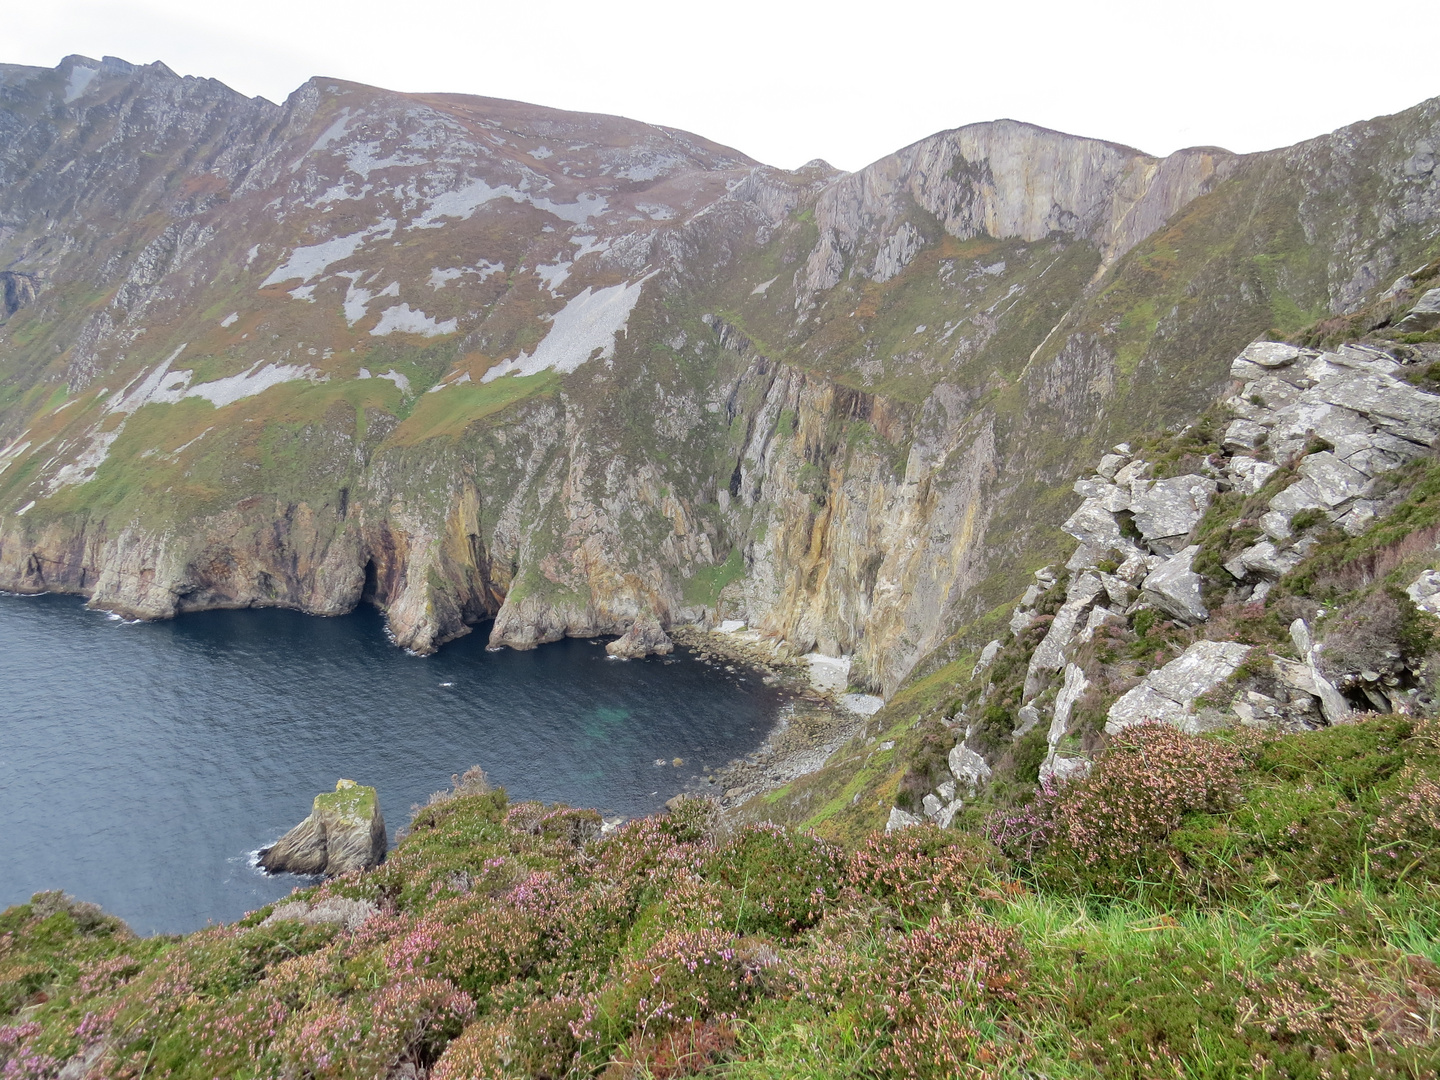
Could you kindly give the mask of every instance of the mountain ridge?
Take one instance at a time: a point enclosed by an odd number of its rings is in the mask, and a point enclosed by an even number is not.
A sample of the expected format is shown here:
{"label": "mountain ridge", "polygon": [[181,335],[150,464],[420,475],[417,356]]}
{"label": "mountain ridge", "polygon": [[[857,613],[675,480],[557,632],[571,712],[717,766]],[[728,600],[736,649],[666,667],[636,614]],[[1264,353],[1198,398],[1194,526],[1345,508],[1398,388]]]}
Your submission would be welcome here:
{"label": "mountain ridge", "polygon": [[853,174],[815,163],[787,173],[691,134],[622,119],[452,95],[406,95],[316,77],[276,107],[154,68],[89,67],[70,57],[55,70],[3,68],[0,117],[10,148],[0,161],[0,264],[38,287],[0,327],[0,584],[13,590],[70,589],[110,609],[151,617],[211,606],[278,604],[331,614],[367,600],[383,607],[398,642],[424,652],[492,617],[492,642],[524,647],[568,634],[622,633],[641,615],[667,626],[741,617],[790,649],[853,657],[856,682],[892,694],[953,629],[1018,591],[1069,497],[1067,465],[1115,431],[1184,420],[1222,385],[1229,359],[1250,339],[1358,304],[1434,248],[1434,101],[1278,151],[1244,156],[1197,148],[1161,158],[1008,120],[942,131]]}

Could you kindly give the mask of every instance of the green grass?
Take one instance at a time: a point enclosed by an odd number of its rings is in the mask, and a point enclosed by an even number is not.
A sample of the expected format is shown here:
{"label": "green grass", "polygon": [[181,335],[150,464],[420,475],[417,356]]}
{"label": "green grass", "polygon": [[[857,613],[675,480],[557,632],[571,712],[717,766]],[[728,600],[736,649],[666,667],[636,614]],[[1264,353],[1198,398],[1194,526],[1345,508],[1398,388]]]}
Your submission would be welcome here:
{"label": "green grass", "polygon": [[419,395],[409,415],[389,438],[394,445],[411,445],[432,438],[454,438],[463,434],[471,424],[500,412],[518,402],[552,390],[559,385],[559,376],[552,370],[529,376],[505,376],[488,383],[469,383]]}
{"label": "green grass", "polygon": [[737,547],[732,549],[724,562],[714,566],[702,568],[681,584],[686,603],[713,609],[717,604],[724,588],[733,582],[741,579],[746,572],[743,551]]}

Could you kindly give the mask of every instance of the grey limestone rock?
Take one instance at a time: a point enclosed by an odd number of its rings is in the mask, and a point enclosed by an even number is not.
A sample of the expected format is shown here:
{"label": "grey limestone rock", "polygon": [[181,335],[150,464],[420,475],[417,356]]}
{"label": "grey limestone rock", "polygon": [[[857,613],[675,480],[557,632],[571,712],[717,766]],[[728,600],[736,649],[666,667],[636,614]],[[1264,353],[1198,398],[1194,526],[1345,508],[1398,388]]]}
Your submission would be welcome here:
{"label": "grey limestone rock", "polygon": [[884,830],[888,833],[922,824],[924,820],[920,817],[909,813],[897,807],[892,807]]}
{"label": "grey limestone rock", "polygon": [[1279,493],[1269,501],[1271,509],[1284,517],[1287,522],[1297,514],[1304,510],[1311,509],[1328,510],[1330,505],[1311,482],[1307,480],[1300,480]]}
{"label": "grey limestone rock", "polygon": [[1299,563],[1308,549],[1309,544],[1298,544],[1294,547],[1282,550],[1270,541],[1262,541],[1241,552],[1239,561],[1247,571],[1268,578],[1277,579],[1287,573]]}
{"label": "grey limestone rock", "polygon": [[1059,671],[1064,663],[1065,651],[1075,635],[1079,619],[1092,605],[1103,590],[1102,582],[1096,574],[1084,573],[1072,582],[1065,602],[1056,614],[1041,642],[1032,654],[1027,673],[1024,692],[1026,701],[1038,693],[1051,673]]}
{"label": "grey limestone rock", "polygon": [[1227,470],[1232,487],[1241,494],[1250,495],[1257,493],[1280,468],[1276,465],[1245,455],[1236,455],[1230,459]]}
{"label": "grey limestone rock", "polygon": [[1086,498],[1081,505],[1062,526],[1063,530],[1082,544],[1097,548],[1105,548],[1129,545],[1120,532],[1119,525],[1114,516],[1099,498]]}
{"label": "grey limestone rock", "polygon": [[1112,734],[1146,720],[1160,720],[1188,730],[1198,730],[1199,726],[1193,707],[1193,701],[1231,676],[1250,652],[1250,647],[1238,643],[1203,640],[1194,643],[1179,657],[1149,675],[1142,683],[1125,694],[1112,705],[1107,717],[1106,732]]}
{"label": "grey limestone rock", "polygon": [[1409,461],[1425,456],[1429,448],[1385,432],[1369,432],[1334,439],[1334,454],[1348,465],[1371,477],[1390,471]]}
{"label": "grey limestone rock", "polygon": [[948,829],[956,815],[963,806],[963,800],[956,798],[947,803],[934,817],[935,824],[942,829]]}
{"label": "grey limestone rock", "polygon": [[1239,356],[1243,359],[1266,368],[1277,368],[1290,365],[1300,358],[1301,350],[1293,345],[1266,341],[1257,341],[1246,347]]}
{"label": "grey limestone rock", "polygon": [[1257,522],[1267,535],[1278,541],[1288,539],[1292,534],[1289,524],[1290,516],[1276,510],[1271,510],[1261,515]]}
{"label": "grey limestone rock", "polygon": [[1002,643],[998,638],[989,642],[982,650],[971,675],[972,679],[989,667],[1002,647]]}
{"label": "grey limestone rock", "polygon": [[1129,487],[1139,480],[1143,479],[1150,469],[1150,464],[1141,459],[1135,459],[1117,471],[1114,480],[1115,484],[1122,487]]}
{"label": "grey limestone rock", "polygon": [[1307,456],[1301,463],[1298,470],[1310,483],[1318,496],[1327,508],[1332,508],[1363,493],[1370,478],[1347,464],[1331,452],[1323,451]]}
{"label": "grey limestone rock", "polygon": [[1430,569],[1421,573],[1406,589],[1407,594],[1417,607],[1431,614],[1440,615],[1440,571]]}
{"label": "grey limestone rock", "polygon": [[1113,481],[1118,470],[1126,464],[1128,456],[1113,453],[1104,455],[1101,459],[1096,470],[1098,475],[1107,480]]}
{"label": "grey limestone rock", "polygon": [[1209,617],[1201,596],[1202,579],[1192,568],[1193,560],[1200,547],[1192,544],[1176,554],[1145,578],[1142,588],[1144,598],[1156,607],[1182,622],[1193,623],[1205,620]]}
{"label": "grey limestone rock", "polygon": [[312,924],[335,923],[352,932],[357,929],[368,919],[379,912],[378,907],[368,901],[333,897],[329,897],[318,902],[312,906],[303,901],[294,901],[277,905],[272,912],[260,925],[265,926],[282,920],[292,920]]}
{"label": "grey limestone rock", "polygon": [[1368,372],[1356,374],[1317,386],[1315,391],[1324,401],[1365,414],[1372,422],[1399,436],[1429,446],[1440,431],[1440,397],[1426,393],[1393,377]]}
{"label": "grey limestone rock", "polygon": [[1397,324],[1397,328],[1408,332],[1427,331],[1440,325],[1440,288],[1428,290],[1405,317]]}
{"label": "grey limestone rock", "polygon": [[1225,449],[1233,452],[1250,451],[1256,450],[1265,443],[1268,437],[1268,431],[1265,426],[1250,420],[1240,418],[1231,422],[1226,429],[1222,444]]}
{"label": "grey limestone rock", "polygon": [[1354,536],[1363,532],[1377,518],[1377,504],[1371,500],[1355,500],[1335,521],[1348,534]]}
{"label": "grey limestone rock", "polygon": [[983,756],[960,743],[956,745],[948,754],[948,766],[957,783],[972,792],[990,778],[991,770]]}
{"label": "grey limestone rock", "polygon": [[1041,718],[1039,710],[1035,705],[1027,703],[1019,709],[1017,715],[1019,721],[1011,736],[1017,740],[1027,734],[1037,726]]}
{"label": "grey limestone rock", "polygon": [[1135,524],[1153,551],[1167,555],[1175,553],[1208,507],[1218,488],[1216,481],[1207,477],[1188,475],[1157,481],[1146,492],[1131,499]]}
{"label": "grey limestone rock", "polygon": [[1065,782],[1082,777],[1089,773],[1092,763],[1088,758],[1063,756],[1058,755],[1041,764],[1039,776],[1042,781]]}
{"label": "grey limestone rock", "polygon": [[1047,734],[1047,753],[1041,768],[1041,777],[1052,775],[1057,759],[1057,747],[1068,731],[1074,705],[1090,686],[1082,668],[1073,664],[1067,664],[1064,681],[1057,695],[1051,724]]}
{"label": "grey limestone rock", "polygon": [[[1349,705],[1331,682],[1320,672],[1317,661],[1317,651],[1308,625],[1302,618],[1296,618],[1290,626],[1290,635],[1302,659],[1302,665],[1289,665],[1289,680],[1277,657],[1272,659],[1277,669],[1282,672],[1282,680],[1289,681],[1292,686],[1305,690],[1319,699],[1322,713],[1327,721],[1332,724],[1343,722],[1352,713]],[[1303,678],[1295,669],[1303,666]]]}

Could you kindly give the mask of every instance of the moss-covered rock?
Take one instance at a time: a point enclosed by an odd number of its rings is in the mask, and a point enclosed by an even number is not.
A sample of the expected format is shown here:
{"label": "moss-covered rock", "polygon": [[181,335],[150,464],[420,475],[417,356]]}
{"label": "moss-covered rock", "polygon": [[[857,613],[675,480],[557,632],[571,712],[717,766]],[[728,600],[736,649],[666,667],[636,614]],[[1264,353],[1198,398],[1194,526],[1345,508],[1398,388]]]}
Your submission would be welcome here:
{"label": "moss-covered rock", "polygon": [[386,828],[375,788],[359,785],[352,780],[340,779],[334,792],[322,793],[315,797],[311,814],[272,846],[260,852],[260,863],[268,872],[334,876],[355,870],[371,868],[383,861],[388,847]]}

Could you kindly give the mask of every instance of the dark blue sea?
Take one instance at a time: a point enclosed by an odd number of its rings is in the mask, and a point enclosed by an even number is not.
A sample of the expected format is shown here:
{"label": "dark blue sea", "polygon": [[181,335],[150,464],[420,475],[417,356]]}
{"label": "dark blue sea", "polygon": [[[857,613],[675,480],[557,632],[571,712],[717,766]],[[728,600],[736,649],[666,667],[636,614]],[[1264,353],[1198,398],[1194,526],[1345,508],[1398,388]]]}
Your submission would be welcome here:
{"label": "dark blue sea", "polygon": [[559,801],[632,817],[658,809],[705,766],[717,767],[758,747],[778,715],[781,699],[751,671],[724,672],[679,649],[669,660],[608,660],[601,643],[570,639],[527,652],[485,650],[488,625],[424,658],[408,655],[387,642],[379,614],[370,608],[336,619],[276,610],[208,612],[156,623],[126,623],[86,609],[74,596],[0,597],[0,909],[43,889],[61,889],[125,918],[138,933],[179,932],[231,919],[288,893],[300,879],[263,876],[251,858],[306,815],[314,795],[344,777],[376,787],[391,835],[410,818],[410,808],[475,763],[516,799]]}

